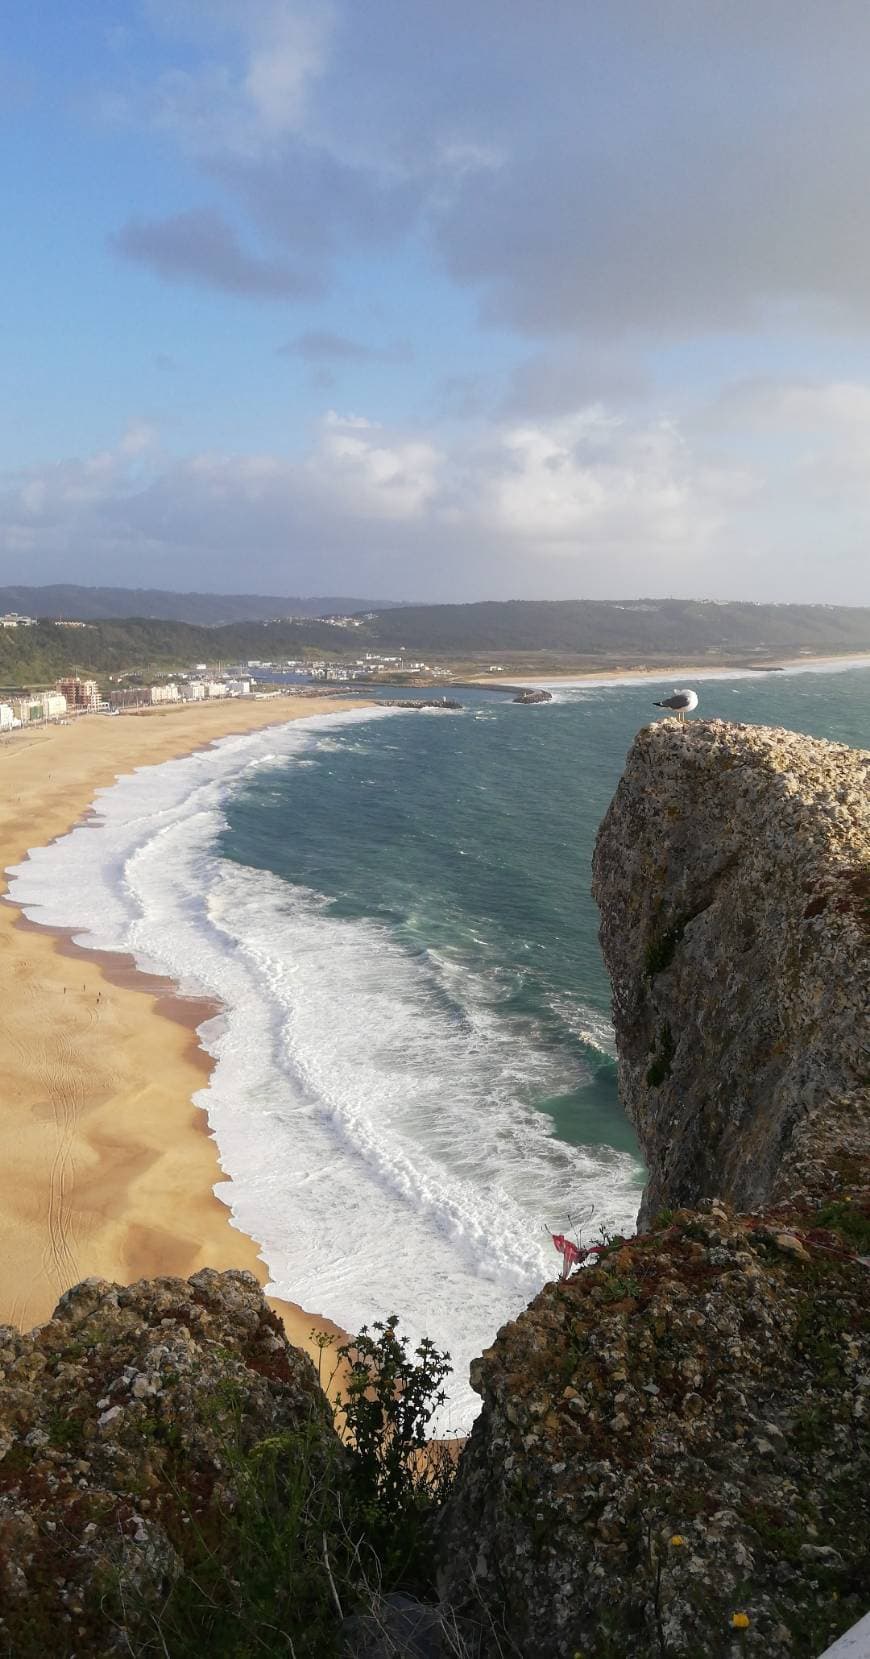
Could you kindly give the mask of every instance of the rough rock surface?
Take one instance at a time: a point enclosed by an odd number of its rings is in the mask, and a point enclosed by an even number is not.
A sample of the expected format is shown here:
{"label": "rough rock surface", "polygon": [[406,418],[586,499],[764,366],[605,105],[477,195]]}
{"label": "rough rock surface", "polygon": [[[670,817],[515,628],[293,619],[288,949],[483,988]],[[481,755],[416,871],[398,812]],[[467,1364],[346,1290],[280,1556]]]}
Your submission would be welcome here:
{"label": "rough rock surface", "polygon": [[712,1200],[700,1212],[680,1211],[656,1231],[610,1248],[599,1265],[547,1287],[472,1368],[473,1382],[485,1402],[463,1457],[441,1529],[442,1591],[456,1610],[482,1625],[486,1655],[519,1654],[525,1659],[687,1659],[816,1659],[828,1642],[862,1616],[870,1602],[870,1277],[853,1248],[870,1249],[870,1194],[826,1206],[741,1218]]}
{"label": "rough rock surface", "polygon": [[718,1192],[744,1210],[802,1192],[824,1194],[844,1180],[857,1182],[870,1163],[870,755],[782,730],[709,722],[660,721],[638,733],[594,852],[594,890],[601,912],[601,939],[612,984],[622,1097],[646,1156],[650,1178],[639,1220],[645,1225],[661,1205],[689,1204]]}
{"label": "rough rock surface", "polygon": [[621,1085],[651,1169],[638,1238],[611,1243],[597,1264],[545,1289],[472,1369],[483,1400],[441,1527],[442,1592],[457,1612],[481,1622],[487,1655],[542,1659],[813,1659],[870,1605],[870,974],[870,757],[783,731],[667,720],[640,733],[598,839],[594,870],[605,954],[612,978]]}
{"label": "rough rock surface", "polygon": [[309,1358],[287,1344],[280,1322],[267,1306],[257,1281],[247,1272],[202,1270],[188,1281],[170,1278],[143,1281],[125,1288],[92,1278],[65,1294],[50,1322],[28,1335],[0,1326],[0,1654],[60,1656],[130,1652],[126,1641],[141,1612],[159,1605],[184,1560],[188,1538],[196,1531],[220,1544],[222,1516],[235,1502],[228,1447],[245,1450],[264,1438],[305,1424],[332,1442],[331,1419]]}

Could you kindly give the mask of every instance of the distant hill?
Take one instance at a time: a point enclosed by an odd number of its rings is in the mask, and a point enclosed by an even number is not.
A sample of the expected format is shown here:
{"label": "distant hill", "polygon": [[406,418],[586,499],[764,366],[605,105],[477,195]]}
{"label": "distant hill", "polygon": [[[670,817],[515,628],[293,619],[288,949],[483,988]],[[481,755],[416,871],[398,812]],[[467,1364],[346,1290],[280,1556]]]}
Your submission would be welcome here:
{"label": "distant hill", "polygon": [[123,620],[131,617],[184,622],[209,627],[245,620],[258,621],[291,617],[314,617],[389,609],[393,602],[345,596],[314,597],[185,593],[163,590],[55,585],[42,587],[9,586],[0,588],[0,614],[11,611],[40,618],[75,620]]}
{"label": "distant hill", "polygon": [[618,601],[516,601],[450,605],[409,605],[378,615],[368,630],[381,644],[403,645],[410,651],[430,651],[458,655],[492,652],[520,653],[541,652],[566,656],[625,655],[670,655],[675,662],[699,655],[763,651],[784,654],[805,649],[824,651],[870,650],[870,608],[779,604],[725,603],[676,599]]}
{"label": "distant hill", "polygon": [[74,667],[94,673],[179,668],[198,662],[277,661],[306,654],[359,656],[365,649],[470,664],[502,659],[507,666],[545,669],[576,664],[771,661],[804,651],[822,654],[870,652],[870,608],[782,605],[722,604],[687,600],[498,602],[450,606],[409,606],[383,610],[353,627],[334,626],[314,616],[294,621],[243,621],[207,626],[143,617],[91,622],[75,628],[44,620],[31,627],[0,629],[0,685],[45,683]]}
{"label": "distant hill", "polygon": [[43,620],[30,627],[0,628],[0,686],[45,684],[70,671],[97,675],[183,668],[199,661],[215,664],[253,657],[269,659],[274,653],[301,656],[306,649],[325,655],[343,648],[348,637],[344,630],[313,618],[296,623],[275,624],[248,622],[221,627],[201,627],[182,622],[132,618],[71,626]]}

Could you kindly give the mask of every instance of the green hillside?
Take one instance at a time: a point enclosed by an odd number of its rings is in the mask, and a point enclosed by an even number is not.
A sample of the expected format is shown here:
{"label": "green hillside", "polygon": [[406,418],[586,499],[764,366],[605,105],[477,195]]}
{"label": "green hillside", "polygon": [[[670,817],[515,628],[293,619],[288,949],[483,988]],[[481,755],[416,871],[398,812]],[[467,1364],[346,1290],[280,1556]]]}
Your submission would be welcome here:
{"label": "green hillside", "polygon": [[762,649],[783,654],[805,648],[824,650],[870,650],[870,608],[726,603],[670,599],[622,601],[511,601],[461,605],[409,606],[379,616],[371,628],[380,643],[455,654],[486,652],[547,652],[568,655],[591,655],[618,652],[661,654],[715,653]]}
{"label": "green hillside", "polygon": [[40,587],[18,585],[0,587],[0,614],[10,611],[46,620],[123,620],[133,616],[162,621],[178,621],[211,627],[236,621],[345,614],[389,608],[390,601],[375,601],[357,596],[338,595],[314,597],[179,592],[157,589],[130,589],[111,587],[86,587],[75,584],[56,584]]}
{"label": "green hillside", "polygon": [[241,621],[214,628],[142,618],[96,622],[77,629],[42,621],[32,628],[0,629],[0,685],[43,684],[75,669],[90,674],[180,669],[202,660],[211,664],[259,659],[273,661],[308,654],[357,656],[365,650],[418,654],[449,661],[538,656],[551,666],[555,661],[624,662],[696,660],[733,661],[745,654],[775,659],[802,651],[830,653],[870,651],[870,609],[815,606],[770,606],[676,600],[619,602],[516,602],[407,607],[382,612],[352,629],[340,629],[316,619],[276,623]]}
{"label": "green hillside", "polygon": [[249,623],[214,629],[177,622],[131,619],[94,623],[79,629],[42,621],[29,628],[0,629],[0,685],[44,684],[75,670],[85,675],[185,668],[198,661],[214,663],[252,656],[266,656],[279,649],[282,655],[300,654],[307,648],[322,652],[334,651],[344,638],[336,629],[319,622],[268,625]]}

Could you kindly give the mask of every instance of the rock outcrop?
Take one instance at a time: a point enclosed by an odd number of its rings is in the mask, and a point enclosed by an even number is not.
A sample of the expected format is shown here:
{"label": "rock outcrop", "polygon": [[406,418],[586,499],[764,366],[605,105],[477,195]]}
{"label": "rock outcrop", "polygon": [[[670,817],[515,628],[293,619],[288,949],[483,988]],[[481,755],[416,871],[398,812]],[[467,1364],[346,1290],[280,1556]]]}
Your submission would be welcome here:
{"label": "rock outcrop", "polygon": [[594,890],[601,912],[601,941],[611,979],[622,1099],[639,1135],[650,1172],[641,1225],[663,1205],[689,1204],[718,1193],[744,1211],[800,1192],[824,1194],[870,1168],[870,755],[786,731],[710,722],[677,723],[667,719],[641,731],[631,748],[622,780],[599,833],[594,862]]}
{"label": "rock outcrop", "polygon": [[473,1367],[472,1378],[483,1399],[442,1525],[442,1589],[450,1604],[484,1630],[483,1654],[543,1659],[689,1659],[817,1659],[829,1641],[864,1614],[870,1601],[870,1275],[853,1250],[856,1238],[870,1251],[870,1205],[864,1196],[820,1211],[779,1211],[758,1222],[709,1201],[701,1212],[679,1211],[661,1229],[611,1247],[598,1265],[548,1286]]}
{"label": "rock outcrop", "polygon": [[[462,1653],[489,1659],[814,1659],[870,1605],[870,1148],[867,966],[870,940],[870,757],[784,732],[668,720],[639,734],[598,840],[595,869],[625,1099],[647,1155],[651,1175],[637,1238],[603,1240],[596,1264],[546,1287],[471,1369],[483,1403],[438,1526],[441,1605],[429,1608],[377,1589],[379,1569],[347,1529],[348,1459],[308,1358],[292,1348],[250,1274],[208,1272],[120,1287],[92,1279],[68,1292],[47,1325],[27,1335],[0,1326],[0,1659],[286,1650],[317,1659],[343,1651],[377,1659]],[[230,1593],[178,1648],[160,1620],[203,1566]],[[330,1566],[342,1551],[372,1574],[375,1604],[343,1620]],[[275,1474],[256,1488],[273,1547],[264,1564],[259,1530],[244,1530],[246,1469]],[[324,1580],[316,1595],[304,1573],[294,1516],[304,1517],[304,1555]],[[256,1590],[256,1626],[226,1628]],[[328,1620],[313,1626],[326,1596]]]}
{"label": "rock outcrop", "polygon": [[203,1270],[187,1281],[170,1278],[143,1281],[125,1288],[92,1278],[66,1293],[48,1324],[27,1335],[0,1326],[0,1653],[11,1657],[163,1652],[153,1622],[194,1545],[207,1540],[218,1565],[232,1573],[233,1559],[222,1560],[226,1516],[234,1509],[238,1458],[256,1444],[287,1431],[303,1432],[315,1451],[336,1452],[331,1417],[310,1359],[286,1343],[283,1328],[250,1273]]}
{"label": "rock outcrop", "polygon": [[667,720],[640,733],[598,838],[594,876],[613,1000],[623,1097],[647,1157],[650,1175],[637,1238],[611,1241],[594,1265],[546,1288],[472,1369],[483,1400],[442,1525],[442,1592],[458,1612],[481,1623],[484,1654],[528,1659],[812,1659],[866,1612],[870,1599],[870,974],[870,757],[783,731]]}

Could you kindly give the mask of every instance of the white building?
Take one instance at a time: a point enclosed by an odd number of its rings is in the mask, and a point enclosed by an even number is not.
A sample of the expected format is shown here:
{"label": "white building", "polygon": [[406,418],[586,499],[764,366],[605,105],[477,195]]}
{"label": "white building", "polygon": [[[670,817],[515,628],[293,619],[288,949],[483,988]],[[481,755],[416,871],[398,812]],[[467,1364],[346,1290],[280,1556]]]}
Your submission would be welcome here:
{"label": "white building", "polygon": [[153,685],[149,688],[149,697],[152,705],[174,703],[179,701],[179,691],[176,683],[167,683],[158,685]]}
{"label": "white building", "polygon": [[21,626],[27,627],[36,625],[36,619],[28,616],[21,615],[18,613],[11,612],[0,616],[0,626],[7,628],[13,628]]}
{"label": "white building", "polygon": [[29,696],[12,698],[11,705],[14,718],[21,725],[26,725],[44,718],[41,703]]}
{"label": "white building", "polygon": [[246,696],[250,695],[251,689],[251,683],[250,679],[244,678],[227,679],[224,683],[226,696]]}
{"label": "white building", "polygon": [[180,693],[182,700],[189,701],[204,700],[206,693],[206,688],[204,682],[197,680],[191,680],[181,684],[180,689]]}
{"label": "white building", "polygon": [[205,687],[206,695],[210,698],[220,698],[226,696],[226,685],[221,681],[212,681],[205,682]]}
{"label": "white building", "polygon": [[10,729],[17,724],[16,718],[14,714],[11,704],[4,703],[0,702],[0,730],[5,730]]}

